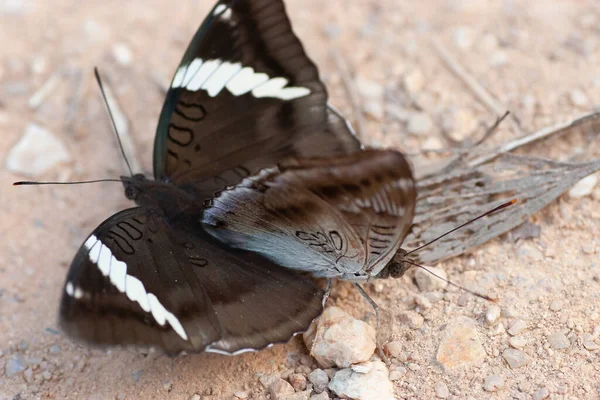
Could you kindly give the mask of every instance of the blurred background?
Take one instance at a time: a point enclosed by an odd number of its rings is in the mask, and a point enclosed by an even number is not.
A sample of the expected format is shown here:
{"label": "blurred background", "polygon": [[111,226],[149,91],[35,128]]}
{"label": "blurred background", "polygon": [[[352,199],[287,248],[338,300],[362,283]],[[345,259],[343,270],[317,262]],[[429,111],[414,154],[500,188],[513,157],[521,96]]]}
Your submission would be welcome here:
{"label": "blurred background", "polygon": [[[88,233],[105,218],[128,205],[119,184],[109,183],[67,187],[11,187],[11,182],[24,179],[59,180],[114,178],[125,172],[93,74],[93,67],[98,66],[114,96],[120,126],[143,168],[150,176],[153,138],[165,91],[189,41],[213,3],[209,1],[70,1],[0,0],[0,357],[0,399],[57,398],[115,398],[232,399],[235,393],[258,399],[268,398],[258,376],[278,374],[290,369],[289,357],[307,352],[299,341],[235,359],[206,354],[173,358],[137,350],[99,351],[76,346],[56,330],[56,313],[63,280],[74,253]],[[356,125],[365,144],[395,147],[407,152],[456,146],[474,140],[506,110],[512,112],[491,141],[496,144],[594,109],[600,102],[600,3],[593,0],[556,1],[534,0],[473,1],[465,0],[396,1],[288,0],[286,4],[295,31],[322,72],[333,103]],[[405,369],[395,384],[399,398],[432,398],[440,382],[449,387],[449,398],[547,398],[598,398],[598,349],[576,346],[584,334],[600,335],[599,302],[591,302],[584,283],[598,278],[599,188],[592,195],[578,201],[563,199],[535,218],[543,226],[543,236],[518,247],[497,240],[471,255],[444,264],[454,280],[490,279],[508,298],[505,327],[520,319],[526,321],[525,348],[528,364],[513,372],[498,355],[509,346],[510,334],[482,325],[479,333],[488,357],[481,367],[447,371],[433,360],[443,325],[462,314],[481,319],[486,306],[470,298],[462,306],[453,292],[425,314],[425,326],[414,329],[401,322],[403,313],[414,309],[417,290],[410,279],[376,284],[374,296],[384,311],[381,338],[406,340],[405,359],[392,367]],[[532,152],[560,160],[597,145],[577,136],[533,148]],[[360,318],[370,309],[343,283],[334,292],[333,301]],[[572,349],[549,353],[547,336],[556,331],[575,332]],[[497,394],[486,394],[483,384],[487,376],[501,376],[504,381]],[[555,311],[547,308],[555,298],[567,299]],[[517,256],[531,267],[523,269],[511,261]],[[409,361],[419,368],[406,370]],[[548,256],[545,249],[558,249]]]}

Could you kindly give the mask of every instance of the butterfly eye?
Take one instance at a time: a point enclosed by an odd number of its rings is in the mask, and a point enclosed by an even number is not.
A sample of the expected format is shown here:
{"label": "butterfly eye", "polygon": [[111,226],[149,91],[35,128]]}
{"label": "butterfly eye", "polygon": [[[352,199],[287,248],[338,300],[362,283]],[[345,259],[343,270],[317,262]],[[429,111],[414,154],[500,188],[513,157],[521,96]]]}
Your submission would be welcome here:
{"label": "butterfly eye", "polygon": [[389,276],[395,279],[402,277],[405,273],[411,266],[410,264],[402,262],[401,263],[393,262],[388,266],[389,272]]}
{"label": "butterfly eye", "polygon": [[136,192],[138,192],[131,186],[127,186],[125,189],[125,196],[130,200],[134,200],[136,196]]}

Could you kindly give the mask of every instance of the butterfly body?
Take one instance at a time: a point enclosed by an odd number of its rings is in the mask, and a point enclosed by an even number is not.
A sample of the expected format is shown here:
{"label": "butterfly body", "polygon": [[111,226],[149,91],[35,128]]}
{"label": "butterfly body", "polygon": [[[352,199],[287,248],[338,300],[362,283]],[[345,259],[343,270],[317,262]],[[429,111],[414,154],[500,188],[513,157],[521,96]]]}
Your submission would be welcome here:
{"label": "butterfly body", "polygon": [[123,176],[121,177],[125,190],[125,196],[130,200],[134,201],[136,205],[164,218],[169,221],[185,224],[198,224],[201,219],[204,206],[195,195],[171,183],[148,179],[143,174],[136,174],[131,177]]}

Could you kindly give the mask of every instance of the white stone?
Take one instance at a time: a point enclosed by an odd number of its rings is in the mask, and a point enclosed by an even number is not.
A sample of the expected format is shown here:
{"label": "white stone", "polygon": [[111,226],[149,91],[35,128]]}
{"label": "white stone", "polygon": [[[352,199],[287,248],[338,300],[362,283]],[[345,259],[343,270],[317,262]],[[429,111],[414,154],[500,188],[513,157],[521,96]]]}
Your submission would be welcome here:
{"label": "white stone", "polygon": [[408,121],[407,125],[407,129],[410,134],[418,135],[422,135],[428,133],[433,127],[433,123],[429,115],[421,112],[422,113],[416,113],[411,116]]}
{"label": "white stone", "polygon": [[573,186],[569,191],[569,196],[573,198],[581,198],[585,196],[590,195],[593,191],[598,181],[597,174],[592,174],[582,179]]}
{"label": "white stone", "polygon": [[450,394],[447,385],[443,382],[439,381],[441,382],[436,382],[434,386],[434,390],[437,398],[445,399],[449,397]]}
{"label": "white stone", "polygon": [[578,89],[575,89],[570,92],[569,97],[572,104],[578,107],[586,107],[589,101],[587,96],[582,90]]}
{"label": "white stone", "polygon": [[501,312],[500,308],[496,305],[490,305],[485,315],[485,319],[487,324],[490,325],[494,325],[497,321],[501,314]]}
{"label": "white stone", "polygon": [[383,97],[384,91],[384,87],[377,82],[366,78],[361,77],[357,77],[356,82],[356,86],[359,93],[363,98],[374,100],[379,100]]}
{"label": "white stone", "polygon": [[133,55],[131,50],[126,44],[122,43],[118,43],[113,46],[112,51],[113,56],[118,63],[123,66],[127,66],[130,65],[133,59]]}
{"label": "white stone", "polygon": [[516,348],[522,348],[526,346],[527,342],[525,338],[521,336],[514,336],[509,339],[509,343],[511,347]]}
{"label": "white stone", "polygon": [[495,392],[502,388],[504,385],[504,378],[500,376],[495,376],[491,375],[493,376],[488,376],[485,378],[484,385],[483,384],[484,390],[485,390],[489,392]]}
{"label": "white stone", "polygon": [[462,50],[466,50],[470,49],[473,44],[475,40],[475,33],[471,28],[467,27],[457,27],[453,34],[455,45]]}
{"label": "white stone", "polygon": [[[415,280],[420,291],[425,292],[430,292],[438,290],[444,290],[449,284],[443,280],[424,270],[420,268],[415,271]],[[428,267],[427,269],[442,278],[447,279],[447,275],[445,271],[441,268],[435,267]]]}
{"label": "white stone", "polygon": [[556,350],[561,349],[565,349],[569,347],[570,346],[570,342],[569,340],[564,333],[560,332],[554,332],[548,336],[548,341],[551,347]]}
{"label": "white stone", "polygon": [[367,373],[360,373],[350,368],[341,370],[337,372],[329,384],[329,388],[339,397],[360,400],[395,400],[392,382],[388,378],[389,374],[386,365],[380,361],[374,361],[363,364],[370,364]]}
{"label": "white stone", "polygon": [[525,353],[520,350],[514,349],[507,349],[501,354],[505,360],[509,365],[511,369],[516,369],[522,367],[528,363],[528,359]]}
{"label": "white stone", "polygon": [[304,339],[308,349],[321,367],[328,368],[335,366],[345,368],[353,364],[369,360],[376,348],[376,330],[368,324],[349,315],[339,308],[335,307],[330,307],[325,309],[321,317],[315,321],[304,335]]}
{"label": "white stone", "polygon": [[404,78],[404,85],[407,90],[412,93],[416,93],[421,92],[425,84],[425,79],[423,73],[419,70],[414,70],[407,74]]}
{"label": "white stone", "polygon": [[27,126],[21,139],[9,152],[7,159],[7,167],[10,171],[32,177],[38,177],[61,163],[67,162],[71,161],[71,157],[65,145],[49,131],[35,124],[31,124]]}
{"label": "white stone", "polygon": [[513,323],[508,331],[508,333],[512,336],[518,335],[527,329],[527,325],[524,320],[517,319],[517,320],[513,322]]}

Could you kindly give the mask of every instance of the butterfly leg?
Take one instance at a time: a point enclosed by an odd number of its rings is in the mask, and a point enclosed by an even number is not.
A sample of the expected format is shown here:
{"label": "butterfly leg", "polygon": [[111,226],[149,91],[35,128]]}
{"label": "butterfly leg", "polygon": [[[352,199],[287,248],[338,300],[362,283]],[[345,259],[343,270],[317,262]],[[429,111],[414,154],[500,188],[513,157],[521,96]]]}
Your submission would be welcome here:
{"label": "butterfly leg", "polygon": [[358,283],[352,283],[357,289],[361,295],[371,306],[374,309],[376,321],[376,344],[379,355],[386,364],[390,364],[389,360],[385,354],[378,338],[379,328],[379,307],[377,304],[366,292]]}
{"label": "butterfly leg", "polygon": [[325,291],[322,302],[323,307],[325,307],[325,305],[330,295],[331,288],[332,284],[332,280],[328,278],[326,286]]}

